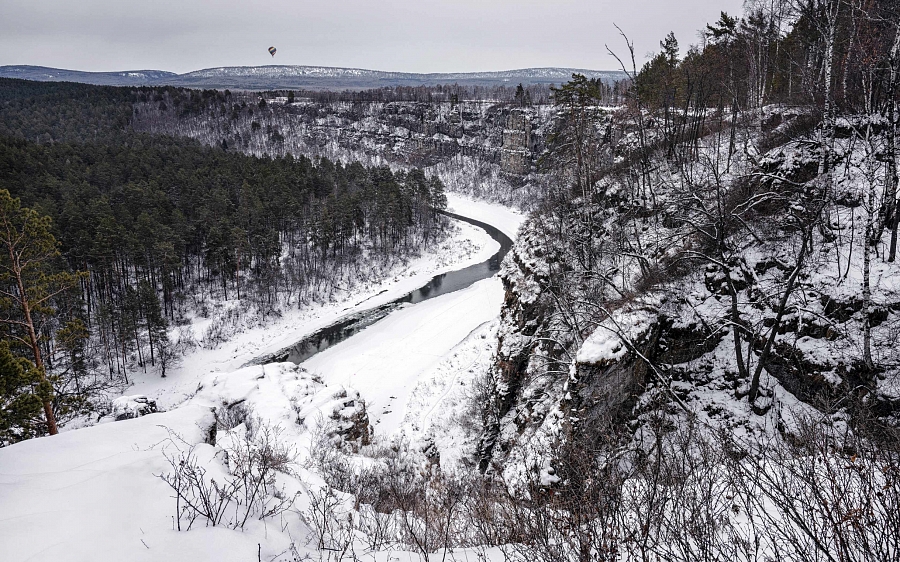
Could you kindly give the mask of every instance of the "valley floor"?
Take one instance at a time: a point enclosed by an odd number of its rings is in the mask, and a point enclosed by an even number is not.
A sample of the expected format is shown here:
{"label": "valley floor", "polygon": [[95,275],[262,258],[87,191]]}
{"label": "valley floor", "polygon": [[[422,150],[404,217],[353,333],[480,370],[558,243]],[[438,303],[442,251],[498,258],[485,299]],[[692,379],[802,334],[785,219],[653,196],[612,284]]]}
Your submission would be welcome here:
{"label": "valley floor", "polygon": [[[155,370],[133,373],[134,385],[128,389],[127,394],[143,394],[157,401],[161,409],[168,409],[181,403],[195,392],[199,381],[209,373],[225,373],[236,370],[257,358],[273,354],[321,328],[329,325],[346,315],[376,307],[393,300],[427,283],[434,275],[463,268],[488,259],[500,246],[483,230],[459,221],[453,221],[458,233],[438,246],[430,248],[419,257],[395,269],[380,283],[339,291],[333,302],[283,310],[280,317],[268,319],[264,324],[248,326],[224,343],[212,349],[201,346],[190,353],[163,380]],[[513,239],[523,217],[501,206],[476,201],[448,193],[449,210],[479,220],[487,220]],[[190,327],[198,340],[213,319],[197,317]],[[220,307],[225,308],[234,303],[219,303]]]}

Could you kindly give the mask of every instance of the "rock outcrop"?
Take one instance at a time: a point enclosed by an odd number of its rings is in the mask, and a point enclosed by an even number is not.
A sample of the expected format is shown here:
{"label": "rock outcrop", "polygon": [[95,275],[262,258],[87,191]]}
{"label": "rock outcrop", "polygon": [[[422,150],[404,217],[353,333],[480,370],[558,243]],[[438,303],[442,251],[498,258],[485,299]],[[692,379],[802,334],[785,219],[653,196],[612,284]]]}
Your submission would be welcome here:
{"label": "rock outcrop", "polygon": [[132,395],[116,398],[112,403],[112,411],[111,413],[116,421],[131,419],[158,412],[158,410],[156,402],[144,395]]}
{"label": "rock outcrop", "polygon": [[506,120],[506,124],[502,134],[502,141],[500,166],[503,173],[518,177],[526,176],[531,170],[532,162],[532,150],[533,146],[531,124],[532,117],[529,112],[521,108],[516,108],[509,111]]}
{"label": "rock outcrop", "polygon": [[[506,293],[498,333],[498,348],[493,367],[493,401],[484,418],[479,464],[483,471],[523,464],[535,470],[573,439],[599,428],[612,428],[620,442],[645,447],[669,428],[691,421],[713,431],[738,432],[743,435],[797,432],[804,416],[883,428],[900,428],[900,377],[894,360],[900,313],[899,267],[873,251],[870,302],[865,304],[861,240],[865,208],[859,203],[860,179],[850,171],[835,178],[826,220],[815,232],[814,251],[805,262],[798,258],[802,232],[790,218],[803,210],[798,184],[812,191],[825,182],[816,176],[820,149],[811,141],[791,141],[770,134],[758,142],[778,142],[760,158],[744,163],[743,176],[765,178],[766,184],[753,186],[737,180],[725,196],[737,199],[755,191],[779,196],[748,214],[754,236],[738,234],[747,223],[729,229],[718,250],[705,238],[709,233],[686,221],[666,218],[690,216],[692,207],[679,208],[678,180],[662,165],[650,177],[662,206],[641,206],[621,196],[627,179],[611,173],[597,182],[592,203],[577,197],[569,205],[545,209],[528,219],[501,272]],[[865,329],[870,329],[871,365],[864,362]],[[799,114],[786,113],[777,128],[792,127]],[[510,146],[520,147],[526,135],[505,134]],[[851,143],[845,143],[846,159],[862,158]],[[517,114],[509,128],[528,127]],[[584,248],[589,245],[593,262],[584,261]],[[786,288],[796,267],[796,286]]]}

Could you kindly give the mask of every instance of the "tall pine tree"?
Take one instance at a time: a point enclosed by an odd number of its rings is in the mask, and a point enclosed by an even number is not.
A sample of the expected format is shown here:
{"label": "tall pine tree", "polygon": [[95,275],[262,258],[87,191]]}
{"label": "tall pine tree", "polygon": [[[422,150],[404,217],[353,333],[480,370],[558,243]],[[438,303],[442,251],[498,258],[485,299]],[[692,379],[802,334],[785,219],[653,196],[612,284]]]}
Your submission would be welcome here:
{"label": "tall pine tree", "polygon": [[58,433],[56,418],[52,406],[52,394],[42,355],[40,341],[40,320],[55,314],[52,306],[54,298],[78,285],[78,277],[57,268],[59,255],[58,244],[50,230],[51,222],[49,217],[42,216],[34,210],[21,206],[19,199],[13,198],[7,190],[0,190],[0,323],[8,327],[5,336],[22,344],[31,351],[40,383],[40,395],[45,415],[48,433],[52,435]]}

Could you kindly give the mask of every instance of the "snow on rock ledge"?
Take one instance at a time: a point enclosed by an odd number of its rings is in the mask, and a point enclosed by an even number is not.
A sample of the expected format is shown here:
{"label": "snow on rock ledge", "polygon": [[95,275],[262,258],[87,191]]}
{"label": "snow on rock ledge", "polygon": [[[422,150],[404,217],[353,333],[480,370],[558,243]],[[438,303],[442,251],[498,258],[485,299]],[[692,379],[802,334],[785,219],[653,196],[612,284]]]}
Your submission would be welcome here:
{"label": "snow on rock ledge", "polygon": [[585,341],[577,353],[576,358],[577,363],[603,366],[611,364],[623,358],[628,352],[631,346],[643,341],[657,320],[657,313],[642,308],[616,311],[600,325]]}
{"label": "snow on rock ledge", "polygon": [[364,445],[369,445],[372,431],[365,405],[358,391],[339,385],[335,387],[325,387],[312,397],[308,404],[298,412],[298,421],[306,426],[310,430],[315,430],[318,423],[328,420],[332,422],[326,428],[326,432],[336,443],[342,441]]}
{"label": "snow on rock ledge", "polygon": [[308,434],[322,429],[336,442],[343,441],[368,445],[371,429],[365,405],[358,392],[343,385],[329,385],[324,383],[320,377],[292,363],[271,363],[263,365],[245,367],[229,373],[212,373],[203,379],[192,402],[216,408],[223,414],[239,405],[250,415],[257,416],[273,425],[278,425],[288,431],[284,438],[299,438],[301,434]]}

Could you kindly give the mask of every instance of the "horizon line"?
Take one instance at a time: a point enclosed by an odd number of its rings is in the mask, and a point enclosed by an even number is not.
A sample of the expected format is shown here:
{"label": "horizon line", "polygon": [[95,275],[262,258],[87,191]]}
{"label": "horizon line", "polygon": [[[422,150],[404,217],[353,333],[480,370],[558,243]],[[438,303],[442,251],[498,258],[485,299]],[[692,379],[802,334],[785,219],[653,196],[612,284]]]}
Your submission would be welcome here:
{"label": "horizon line", "polygon": [[526,67],[496,70],[453,71],[433,72],[422,72],[383,70],[355,67],[332,66],[311,64],[278,64],[256,65],[226,65],[206,67],[181,73],[154,68],[115,70],[84,70],[29,64],[3,64],[0,68],[19,67],[24,67],[91,74],[116,74],[132,72],[164,72],[178,76],[209,70],[231,68],[270,68],[275,67],[298,68],[317,68],[341,70],[349,70],[393,74],[431,75],[477,74],[510,72],[536,70],[569,70],[595,72],[606,72],[625,73],[621,70],[594,69],[579,67],[557,66]]}

